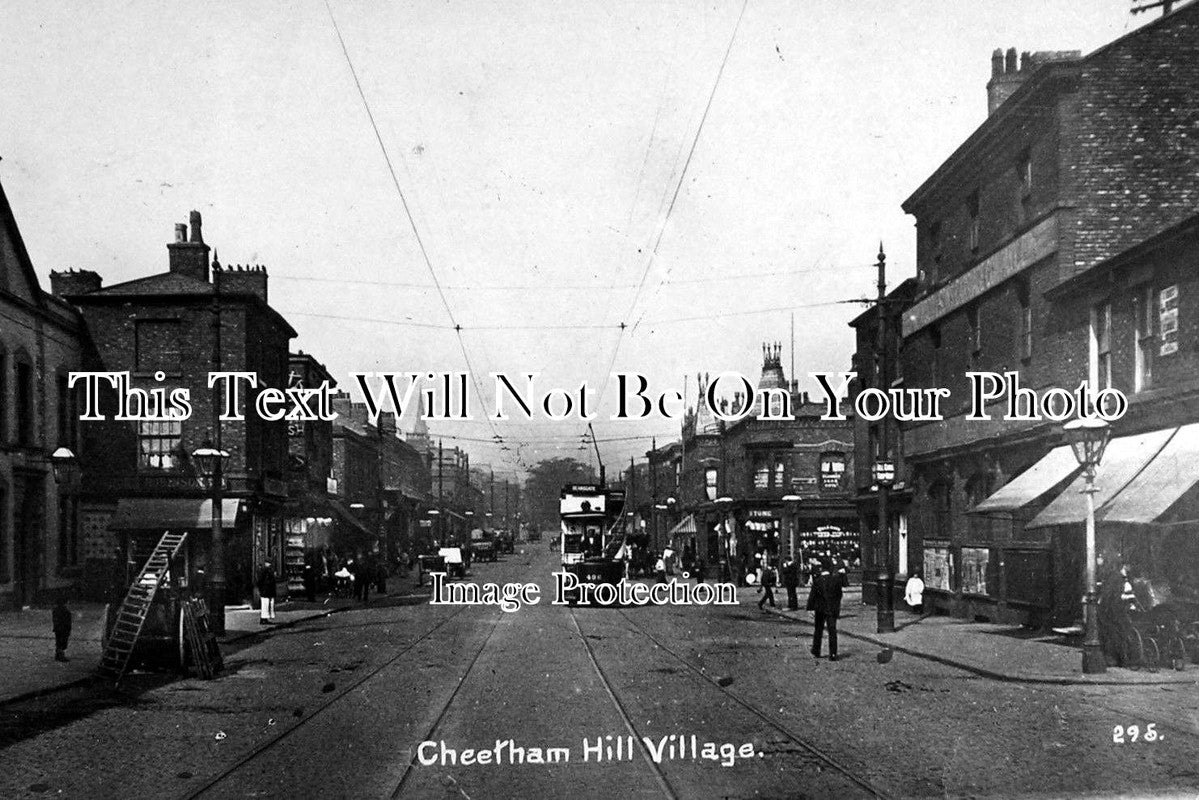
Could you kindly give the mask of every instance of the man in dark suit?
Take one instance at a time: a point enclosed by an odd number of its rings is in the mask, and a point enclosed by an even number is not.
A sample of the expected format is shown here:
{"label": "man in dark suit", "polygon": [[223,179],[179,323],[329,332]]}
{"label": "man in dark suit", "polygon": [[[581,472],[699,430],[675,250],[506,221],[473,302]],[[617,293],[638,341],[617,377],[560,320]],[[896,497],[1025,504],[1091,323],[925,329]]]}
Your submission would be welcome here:
{"label": "man in dark suit", "polygon": [[831,559],[822,559],[820,571],[813,581],[806,608],[815,613],[815,629],[811,651],[814,657],[819,658],[824,630],[827,625],[829,657],[830,661],[837,661],[837,621],[839,617],[845,579],[845,571],[834,571]]}

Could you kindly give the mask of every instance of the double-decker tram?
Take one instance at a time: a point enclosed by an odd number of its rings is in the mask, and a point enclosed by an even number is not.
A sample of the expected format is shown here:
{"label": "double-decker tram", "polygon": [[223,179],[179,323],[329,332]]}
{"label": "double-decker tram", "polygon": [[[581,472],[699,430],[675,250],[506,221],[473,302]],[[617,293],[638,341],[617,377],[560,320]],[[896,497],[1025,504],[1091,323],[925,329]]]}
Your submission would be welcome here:
{"label": "double-decker tram", "polygon": [[[576,577],[578,584],[610,584],[615,588],[625,576],[625,561],[619,557],[625,542],[624,515],[625,494],[623,490],[607,489],[601,485],[573,484],[563,487],[560,497],[560,536],[561,570]],[[587,598],[581,587],[563,591],[563,599],[574,604]]]}

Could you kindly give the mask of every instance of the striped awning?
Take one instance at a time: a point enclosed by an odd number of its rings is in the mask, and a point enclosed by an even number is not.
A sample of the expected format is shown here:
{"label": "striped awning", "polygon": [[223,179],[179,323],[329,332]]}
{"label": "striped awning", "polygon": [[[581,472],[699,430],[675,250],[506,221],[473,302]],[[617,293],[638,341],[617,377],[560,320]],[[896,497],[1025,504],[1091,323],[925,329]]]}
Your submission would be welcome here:
{"label": "striped awning", "polygon": [[695,522],[694,515],[689,514],[669,531],[669,536],[673,536],[677,534],[681,534],[688,535],[697,533],[697,528]]}

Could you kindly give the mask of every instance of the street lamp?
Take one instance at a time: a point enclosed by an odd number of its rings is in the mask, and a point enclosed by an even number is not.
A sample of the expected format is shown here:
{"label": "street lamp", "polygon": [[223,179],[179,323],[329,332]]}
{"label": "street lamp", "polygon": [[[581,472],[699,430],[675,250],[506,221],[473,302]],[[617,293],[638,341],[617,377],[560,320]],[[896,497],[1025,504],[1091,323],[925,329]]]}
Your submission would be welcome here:
{"label": "street lamp", "polygon": [[1094,494],[1097,490],[1094,483],[1096,469],[1100,463],[1110,435],[1110,428],[1105,421],[1093,417],[1074,420],[1063,427],[1064,438],[1071,447],[1078,462],[1083,468],[1086,486],[1080,491],[1086,495],[1086,593],[1084,599],[1084,639],[1082,649],[1082,671],[1089,674],[1106,672],[1106,667],[1098,632],[1096,585],[1096,537],[1094,507]]}
{"label": "street lamp", "polygon": [[49,456],[56,484],[69,484],[78,470],[78,458],[68,447],[59,447]]}
{"label": "street lamp", "polygon": [[210,483],[212,507],[211,513],[210,580],[209,594],[210,616],[214,632],[219,636],[225,633],[225,590],[226,586],[222,508],[223,462],[229,458],[229,453],[213,446],[211,440],[205,440],[200,447],[191,454],[202,477]]}
{"label": "street lamp", "polygon": [[889,633],[894,631],[894,575],[889,520],[887,506],[890,486],[895,482],[895,462],[888,460],[878,460],[872,464],[872,477],[878,488],[878,534],[883,545],[884,557],[881,571],[878,577],[876,597],[877,633]]}
{"label": "street lamp", "polygon": [[721,523],[724,528],[724,535],[719,538],[724,550],[723,568],[725,573],[722,577],[737,580],[737,575],[733,571],[732,556],[730,552],[729,545],[732,536],[732,532],[728,523],[728,516],[727,509],[734,502],[731,496],[721,496],[712,501],[720,508],[723,518]]}

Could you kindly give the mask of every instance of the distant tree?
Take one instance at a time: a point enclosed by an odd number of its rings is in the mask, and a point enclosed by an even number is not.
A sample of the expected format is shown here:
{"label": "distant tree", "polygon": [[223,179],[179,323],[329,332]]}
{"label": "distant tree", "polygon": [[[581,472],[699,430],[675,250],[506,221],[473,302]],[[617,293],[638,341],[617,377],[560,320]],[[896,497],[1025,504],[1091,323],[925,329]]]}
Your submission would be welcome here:
{"label": "distant tree", "polygon": [[560,457],[540,461],[530,469],[526,482],[525,495],[526,506],[536,524],[544,528],[557,526],[560,494],[563,487],[568,484],[594,484],[598,480],[593,468],[570,457]]}

